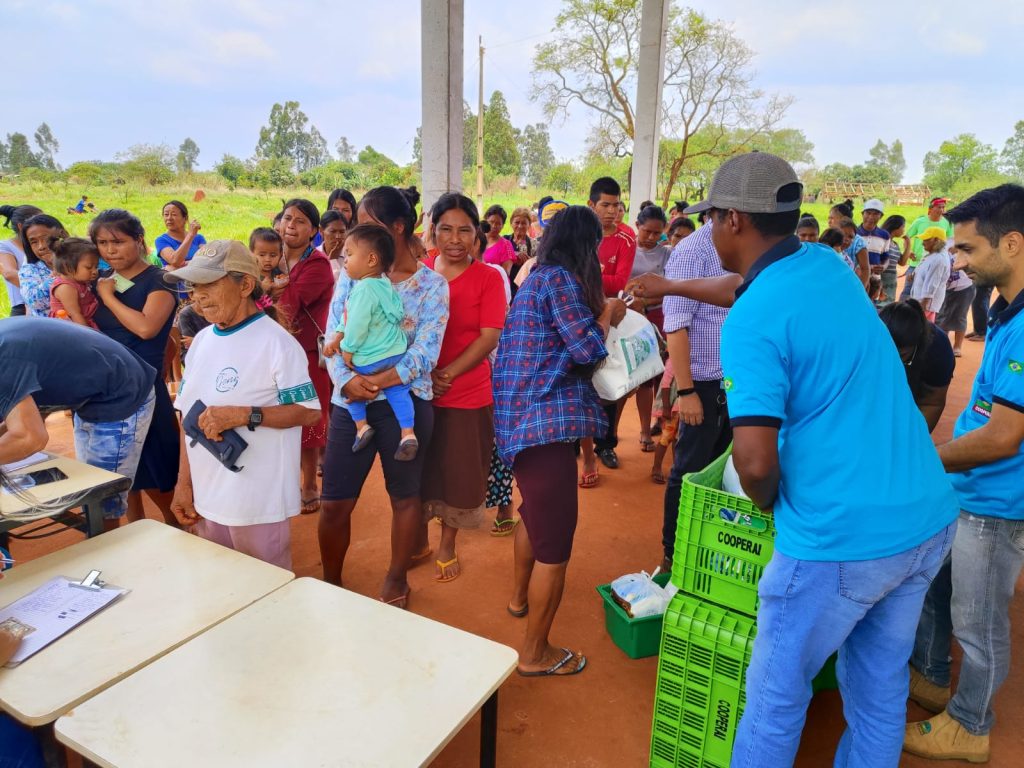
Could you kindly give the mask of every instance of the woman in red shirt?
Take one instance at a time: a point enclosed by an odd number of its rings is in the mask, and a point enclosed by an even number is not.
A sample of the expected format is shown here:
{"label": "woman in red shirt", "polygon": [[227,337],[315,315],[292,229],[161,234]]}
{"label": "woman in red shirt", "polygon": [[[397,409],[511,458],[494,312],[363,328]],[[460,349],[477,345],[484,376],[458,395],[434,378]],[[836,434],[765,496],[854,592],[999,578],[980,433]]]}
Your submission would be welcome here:
{"label": "woman in red shirt", "polygon": [[302,427],[301,470],[302,478],[301,511],[305,514],[316,512],[320,507],[317,477],[322,451],[326,443],[326,430],[332,386],[327,371],[319,366],[318,337],[324,334],[334,281],[333,273],[328,259],[312,246],[320,224],[319,212],[311,201],[293,198],[285,204],[280,225],[285,254],[280,265],[288,279],[278,302],[307,356],[309,373],[321,405],[321,418],[313,427]]}
{"label": "woman in red shirt", "polygon": [[442,194],[430,213],[438,254],[424,262],[449,282],[450,312],[437,366],[433,373],[434,435],[425,461],[422,496],[426,515],[442,519],[442,535],[437,557],[437,581],[447,582],[457,578],[461,570],[454,544],[458,528],[477,528],[482,520],[494,439],[490,354],[497,346],[507,311],[504,285],[500,275],[492,268],[472,258],[480,222],[474,202],[459,193]]}

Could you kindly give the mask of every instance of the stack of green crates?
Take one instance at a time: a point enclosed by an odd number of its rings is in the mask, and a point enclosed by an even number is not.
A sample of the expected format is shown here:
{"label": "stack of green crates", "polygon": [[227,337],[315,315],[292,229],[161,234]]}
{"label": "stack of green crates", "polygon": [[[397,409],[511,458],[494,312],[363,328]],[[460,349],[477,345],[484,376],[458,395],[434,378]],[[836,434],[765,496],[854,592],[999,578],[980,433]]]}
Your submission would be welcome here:
{"label": "stack of green crates", "polygon": [[[772,518],[758,510],[749,499],[721,491],[725,467],[732,447],[701,472],[688,475],[683,479],[671,581],[680,589],[667,609],[662,630],[650,762],[652,768],[728,768],[736,729],[745,705],[745,678],[756,633],[757,585],[773,553],[775,532]],[[814,691],[836,687],[833,657],[814,681]]]}

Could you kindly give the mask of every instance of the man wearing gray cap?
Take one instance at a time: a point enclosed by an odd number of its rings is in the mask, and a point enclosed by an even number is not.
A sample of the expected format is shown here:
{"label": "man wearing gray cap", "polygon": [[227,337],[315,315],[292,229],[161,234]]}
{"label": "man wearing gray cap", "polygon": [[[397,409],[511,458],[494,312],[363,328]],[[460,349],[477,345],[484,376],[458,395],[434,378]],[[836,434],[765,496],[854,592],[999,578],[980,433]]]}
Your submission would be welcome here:
{"label": "man wearing gray cap", "polygon": [[178,480],[171,509],[184,526],[194,526],[200,536],[279,566],[291,569],[289,518],[299,513],[301,427],[318,422],[321,408],[308,373],[306,355],[294,337],[267,314],[274,311],[263,303],[259,269],[254,257],[240,241],[218,240],[205,244],[185,267],[168,273],[164,279],[170,283],[184,282],[210,325],[197,333],[190,348],[188,364],[175,405],[184,414],[198,410],[198,427],[209,441],[221,442],[228,431],[237,430],[246,444],[232,467],[201,444],[183,437]]}
{"label": "man wearing gray cap", "polygon": [[[958,507],[926,426],[913,401],[899,354],[855,275],[823,245],[801,242],[794,236],[803,188],[789,163],[770,154],[752,153],[731,159],[720,168],[701,207],[713,221],[712,240],[726,270],[745,276],[722,332],[722,365],[734,440],[733,460],[744,490],[759,508],[773,511],[776,529],[775,550],[759,584],[758,630],[747,675],[746,707],[737,734],[731,766],[787,766],[794,760],[812,691],[811,681],[834,651],[847,726],[838,748],[835,765],[881,767],[898,765],[909,683],[908,664],[924,594],[951,544]],[[827,301],[793,301],[801,287],[813,282]],[[913,478],[895,468],[906,455],[920,457]],[[884,435],[873,427],[879,420],[894,427]],[[893,394],[880,402],[876,396],[880,387]]]}

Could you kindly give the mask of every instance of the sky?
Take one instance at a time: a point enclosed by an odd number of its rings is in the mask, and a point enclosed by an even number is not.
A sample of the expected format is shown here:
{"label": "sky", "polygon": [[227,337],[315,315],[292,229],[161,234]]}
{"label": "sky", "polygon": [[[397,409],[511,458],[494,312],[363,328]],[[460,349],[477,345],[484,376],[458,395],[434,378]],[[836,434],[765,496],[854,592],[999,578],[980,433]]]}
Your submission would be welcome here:
{"label": "sky", "polygon": [[[400,162],[410,161],[416,127],[420,124],[420,0],[313,2],[309,0],[179,0],[158,4],[124,0],[5,0],[2,55],[7,73],[0,136],[19,130],[29,136],[41,122],[47,122],[60,143],[59,164],[90,159],[108,160],[134,143],[167,144],[175,150],[189,136],[200,146],[199,168],[211,168],[224,153],[250,157],[273,103],[295,100],[332,147],[342,135],[358,148],[369,144]],[[924,154],[958,133],[969,132],[1000,149],[1024,114],[1024,4],[1014,0],[975,0],[968,5],[950,0],[842,0],[692,0],[690,7],[729,24],[755,52],[756,86],[795,98],[782,126],[802,129],[815,146],[816,164],[864,162],[874,141],[902,139],[908,165],[905,181],[920,180]],[[558,0],[465,0],[465,94],[475,110],[478,74],[477,37],[484,36],[484,92],[503,91],[515,126],[546,120],[539,103],[530,100],[534,47],[552,38]],[[560,160],[580,157],[594,116],[578,107],[566,119],[550,122],[552,146]]]}

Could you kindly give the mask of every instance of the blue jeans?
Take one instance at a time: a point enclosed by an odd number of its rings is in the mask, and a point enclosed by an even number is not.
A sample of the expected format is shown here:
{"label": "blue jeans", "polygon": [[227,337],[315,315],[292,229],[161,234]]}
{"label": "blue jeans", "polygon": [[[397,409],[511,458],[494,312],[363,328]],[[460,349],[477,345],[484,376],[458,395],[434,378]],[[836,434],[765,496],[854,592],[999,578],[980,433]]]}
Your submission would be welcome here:
{"label": "blue jeans", "polygon": [[[413,428],[415,424],[415,414],[409,385],[404,383],[384,388],[383,393],[394,413],[400,427],[404,429]],[[405,354],[400,354],[365,365],[353,365],[352,369],[357,373],[363,375],[371,375],[395,367],[403,358]],[[355,422],[367,420],[367,407],[370,403],[363,401],[354,401],[344,405]]]}
{"label": "blue jeans", "polygon": [[1007,675],[1010,662],[1010,629],[1009,606],[1024,559],[1024,520],[1007,520],[962,512],[951,555],[927,594],[918,631],[912,663],[931,682],[944,686],[950,685],[950,655],[951,635],[955,634],[963,650],[963,659],[957,688],[946,711],[972,734],[987,734],[993,725],[992,700]]}
{"label": "blue jeans", "polygon": [[[109,422],[87,422],[74,414],[74,435],[76,454],[79,461],[134,479],[155,407],[155,394],[151,393],[135,413],[123,421]],[[114,519],[122,517],[127,512],[127,491],[108,498],[102,502],[104,518]]]}
{"label": "blue jeans", "polygon": [[831,654],[838,650],[837,673],[847,725],[835,755],[834,766],[897,767],[903,742],[909,679],[907,667],[925,594],[951,546],[956,526],[954,522],[914,548],[887,558],[847,562],[821,562],[792,559],[776,551],[764,572],[759,588],[758,630],[746,679],[747,702],[737,733],[731,764],[733,768],[760,766],[775,768],[793,765],[812,692],[811,682]]}
{"label": "blue jeans", "polygon": [[38,739],[31,729],[20,724],[8,715],[0,713],[0,768],[44,768],[45,764]]}

